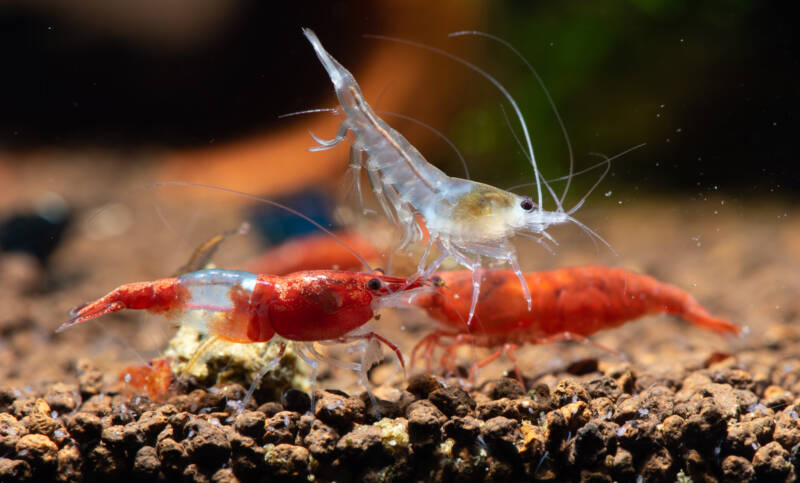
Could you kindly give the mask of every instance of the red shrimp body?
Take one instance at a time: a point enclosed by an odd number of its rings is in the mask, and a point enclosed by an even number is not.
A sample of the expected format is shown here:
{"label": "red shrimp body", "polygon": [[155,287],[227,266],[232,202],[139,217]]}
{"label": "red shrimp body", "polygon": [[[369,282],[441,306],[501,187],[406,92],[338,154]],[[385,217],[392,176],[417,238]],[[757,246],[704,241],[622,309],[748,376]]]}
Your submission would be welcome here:
{"label": "red shrimp body", "polygon": [[[486,271],[483,276],[482,287],[472,331],[476,343],[488,346],[529,342],[535,343],[550,336],[567,333],[583,336],[588,336],[600,330],[615,327],[647,314],[664,313],[679,315],[692,324],[720,333],[739,334],[742,328],[725,320],[712,317],[692,296],[676,287],[660,282],[653,278],[623,269],[598,266],[587,266],[526,273],[525,277],[533,295],[533,307],[529,311],[514,271],[508,270]],[[466,333],[472,286],[472,274],[469,270],[437,273],[442,282],[434,292],[424,293],[414,299],[413,304],[425,309],[434,319],[457,332]]]}
{"label": "red shrimp body", "polygon": [[333,267],[340,269],[357,269],[363,265],[347,247],[369,259],[380,257],[380,253],[376,246],[354,231],[342,231],[336,233],[338,240],[325,233],[315,233],[287,241],[244,264],[246,270],[258,273],[268,273],[278,275],[283,275],[303,270],[329,269]]}
{"label": "red shrimp body", "polygon": [[71,313],[73,318],[62,325],[59,331],[81,322],[124,309],[141,309],[176,317],[201,331],[233,342],[244,343],[269,341],[276,333],[286,339],[298,341],[330,340],[340,338],[368,322],[382,305],[383,300],[421,286],[421,281],[406,285],[406,279],[375,274],[330,270],[304,271],[285,276],[259,275],[241,271],[209,269],[185,274],[180,277],[122,285],[97,301],[77,307]]}

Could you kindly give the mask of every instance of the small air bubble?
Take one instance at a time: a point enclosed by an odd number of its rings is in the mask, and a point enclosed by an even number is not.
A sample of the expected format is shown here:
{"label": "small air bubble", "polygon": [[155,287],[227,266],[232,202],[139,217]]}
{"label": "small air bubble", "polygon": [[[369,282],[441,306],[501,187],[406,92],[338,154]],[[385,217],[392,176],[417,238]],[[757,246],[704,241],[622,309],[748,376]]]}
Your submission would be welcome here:
{"label": "small air bubble", "polygon": [[693,288],[694,287],[697,287],[697,283],[696,282],[691,284]]}
{"label": "small air bubble", "polygon": [[718,210],[714,210],[713,213],[715,215],[719,214],[718,213]]}
{"label": "small air bubble", "polygon": [[682,132],[682,128],[677,128],[675,132],[677,133],[681,133]]}
{"label": "small air bubble", "polygon": [[660,107],[661,108],[663,109],[665,106],[665,104],[661,104]]}
{"label": "small air bubble", "polygon": [[612,195],[612,191],[611,190],[607,191],[604,195],[606,197],[610,197]]}

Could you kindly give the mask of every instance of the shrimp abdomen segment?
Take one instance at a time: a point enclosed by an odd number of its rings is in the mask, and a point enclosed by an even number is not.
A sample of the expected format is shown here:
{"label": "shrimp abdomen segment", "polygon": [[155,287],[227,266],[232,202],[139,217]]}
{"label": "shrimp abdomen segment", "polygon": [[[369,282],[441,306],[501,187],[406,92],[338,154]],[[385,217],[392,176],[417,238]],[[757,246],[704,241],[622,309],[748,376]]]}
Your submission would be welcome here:
{"label": "shrimp abdomen segment", "polygon": [[183,322],[194,327],[202,332],[234,342],[244,343],[269,341],[274,334],[264,302],[275,295],[275,277],[254,274],[242,271],[209,269],[187,274],[180,278],[192,297],[183,306],[187,312]]}

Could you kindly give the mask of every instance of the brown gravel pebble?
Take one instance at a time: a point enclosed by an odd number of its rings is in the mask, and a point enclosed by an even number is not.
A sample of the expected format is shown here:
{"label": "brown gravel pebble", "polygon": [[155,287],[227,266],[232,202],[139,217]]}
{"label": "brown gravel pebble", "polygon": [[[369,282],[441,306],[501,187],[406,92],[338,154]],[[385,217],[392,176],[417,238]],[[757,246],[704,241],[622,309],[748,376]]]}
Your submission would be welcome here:
{"label": "brown gravel pebble", "polygon": [[466,416],[464,417],[454,417],[447,421],[443,426],[444,433],[447,437],[452,438],[457,442],[464,443],[470,443],[475,441],[480,432],[481,422],[477,419],[471,416]]}
{"label": "brown gravel pebble", "polygon": [[17,443],[15,450],[18,457],[28,462],[35,471],[40,468],[50,472],[55,467],[57,460],[58,447],[46,436],[39,434],[28,434],[20,438]]}
{"label": "brown gravel pebble", "polygon": [[771,442],[758,449],[753,457],[752,462],[753,468],[757,477],[766,481],[781,481],[787,477],[792,470],[792,466],[789,460],[789,453],[776,442]]}
{"label": "brown gravel pebble", "polygon": [[308,450],[315,459],[323,461],[329,460],[333,458],[336,445],[339,439],[339,435],[335,429],[323,423],[321,420],[318,419],[313,422],[310,432],[304,438],[303,443]]}
{"label": "brown gravel pebble", "polygon": [[235,476],[242,480],[253,480],[258,478],[264,471],[266,450],[252,438],[240,435],[235,435],[230,440],[232,455],[231,459],[232,467]]}
{"label": "brown gravel pebble", "polygon": [[424,399],[432,392],[443,387],[443,386],[436,377],[430,374],[421,374],[410,377],[407,387],[407,391],[420,399]]}
{"label": "brown gravel pebble", "polygon": [[504,377],[499,379],[487,381],[483,388],[483,392],[489,396],[493,400],[504,398],[516,398],[525,395],[525,390],[517,379]]}
{"label": "brown gravel pebble", "polygon": [[359,425],[352,430],[341,437],[336,446],[336,449],[342,459],[367,461],[378,456],[382,448],[382,441],[380,428],[370,425]]}
{"label": "brown gravel pebble", "polygon": [[157,449],[151,446],[143,446],[137,451],[134,459],[133,470],[134,475],[138,478],[147,480],[156,478],[161,468],[161,463],[159,459]]}
{"label": "brown gravel pebble", "polygon": [[211,467],[217,467],[229,459],[230,455],[230,445],[226,434],[219,426],[211,422],[204,421],[200,419],[196,419],[186,425],[184,429],[187,433],[184,442],[188,455],[194,462],[200,466]]}
{"label": "brown gravel pebble", "polygon": [[297,432],[297,424],[299,417],[297,413],[289,411],[282,411],[267,419],[262,421],[261,426],[260,436],[253,434],[247,434],[257,440],[265,443],[278,444],[294,444]]}
{"label": "brown gravel pebble", "polygon": [[[427,398],[443,413],[448,416],[457,416],[461,417],[465,416],[475,409],[476,403],[466,391],[456,386],[450,386],[438,389],[432,392]],[[521,394],[522,390],[520,385],[519,389]]]}
{"label": "brown gravel pebble", "polygon": [[184,445],[171,438],[159,438],[156,448],[159,460],[161,461],[164,471],[169,475],[178,475],[183,473],[183,467],[188,463],[186,451]]}
{"label": "brown gravel pebble", "polygon": [[500,416],[489,419],[481,429],[481,434],[491,450],[507,456],[516,456],[518,452],[517,445],[521,443],[522,439],[522,435],[519,429],[519,424],[517,421]]}
{"label": "brown gravel pebble", "polygon": [[77,362],[76,367],[80,392],[83,397],[98,395],[100,393],[103,383],[103,379],[102,372],[95,367],[89,359],[81,359]]}
{"label": "brown gravel pebble", "polygon": [[737,482],[746,483],[753,481],[755,474],[753,466],[749,460],[740,456],[734,455],[730,455],[723,460],[721,467],[724,481],[733,483]]}
{"label": "brown gravel pebble", "polygon": [[30,465],[27,461],[10,459],[4,457],[0,457],[0,481],[7,482],[23,482],[31,480],[33,476],[33,473]]}
{"label": "brown gravel pebble", "polygon": [[9,454],[13,453],[20,438],[28,433],[27,428],[12,415],[7,413],[0,413],[0,451],[4,454]]}
{"label": "brown gravel pebble", "polygon": [[411,443],[420,448],[428,448],[432,449],[432,446],[439,443],[441,436],[441,427],[444,423],[446,419],[444,415],[438,408],[429,401],[425,400],[418,400],[407,407],[406,415],[408,422],[408,432]]}
{"label": "brown gravel pebble", "polygon": [[276,478],[281,479],[295,481],[301,481],[307,479],[309,458],[309,450],[301,446],[285,444],[281,444],[267,449],[265,457],[265,463],[267,471]]}
{"label": "brown gravel pebble", "polygon": [[355,423],[364,422],[365,403],[359,398],[343,396],[329,391],[318,391],[315,396],[315,416],[320,419],[341,431],[348,431]]}

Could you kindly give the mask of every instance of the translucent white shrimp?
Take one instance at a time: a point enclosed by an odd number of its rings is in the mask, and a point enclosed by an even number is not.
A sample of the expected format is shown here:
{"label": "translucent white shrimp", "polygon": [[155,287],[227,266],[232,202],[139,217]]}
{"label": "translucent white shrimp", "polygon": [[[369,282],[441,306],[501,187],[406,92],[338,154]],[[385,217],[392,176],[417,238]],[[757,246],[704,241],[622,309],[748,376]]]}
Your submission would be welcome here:
{"label": "translucent white shrimp", "polygon": [[[312,136],[319,145],[314,150],[334,148],[345,139],[348,130],[353,133],[350,166],[360,193],[359,178],[361,167],[365,168],[376,196],[387,216],[403,228],[404,236],[397,249],[403,249],[408,244],[422,239],[423,227],[421,217],[430,236],[426,249],[413,279],[430,276],[449,255],[473,272],[473,294],[468,324],[471,324],[479,294],[483,258],[489,259],[493,265],[508,263],[518,275],[529,310],[531,306],[531,295],[517,260],[517,254],[510,240],[515,234],[531,234],[550,239],[546,231],[551,225],[573,222],[592,235],[598,236],[571,216],[574,210],[565,211],[560,200],[545,181],[545,186],[557,204],[557,211],[545,211],[542,206],[542,185],[528,131],[517,104],[499,82],[475,66],[446,52],[423,46],[464,64],[480,73],[496,86],[511,104],[521,123],[536,181],[538,201],[482,183],[449,176],[428,162],[416,148],[380,118],[366,102],[354,77],[325,50],[314,32],[307,28],[303,30],[333,83],[344,117],[333,139],[325,140]],[[428,255],[434,244],[441,253],[432,263],[427,263]]]}

